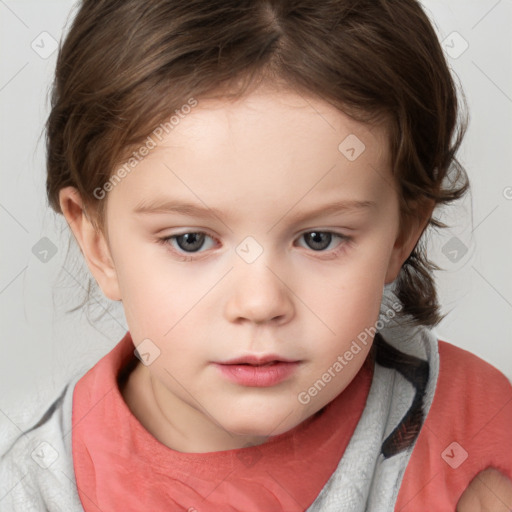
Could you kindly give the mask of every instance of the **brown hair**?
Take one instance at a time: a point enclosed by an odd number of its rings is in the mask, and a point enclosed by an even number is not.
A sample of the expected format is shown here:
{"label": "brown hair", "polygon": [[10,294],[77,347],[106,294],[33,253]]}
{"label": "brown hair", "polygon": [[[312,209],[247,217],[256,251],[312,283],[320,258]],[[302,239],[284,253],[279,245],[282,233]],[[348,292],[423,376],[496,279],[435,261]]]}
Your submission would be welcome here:
{"label": "brown hair", "polygon": [[[469,186],[466,174],[455,156],[465,131],[466,121],[460,123],[456,89],[434,29],[416,0],[96,0],[83,0],[59,52],[52,95],[52,109],[47,122],[47,194],[51,208],[60,213],[59,190],[68,185],[76,187],[101,229],[106,200],[97,199],[94,191],[104,186],[116,168],[161,123],[192,98],[211,96],[239,97],[262,82],[291,89],[323,99],[359,121],[386,120],[390,141],[392,169],[400,191],[401,222],[404,227],[428,203],[446,204],[462,196]],[[403,304],[403,313],[411,315],[417,324],[436,325],[441,319],[432,271],[439,268],[428,260],[422,238],[402,268],[394,290]],[[428,226],[447,227],[431,217]]]}

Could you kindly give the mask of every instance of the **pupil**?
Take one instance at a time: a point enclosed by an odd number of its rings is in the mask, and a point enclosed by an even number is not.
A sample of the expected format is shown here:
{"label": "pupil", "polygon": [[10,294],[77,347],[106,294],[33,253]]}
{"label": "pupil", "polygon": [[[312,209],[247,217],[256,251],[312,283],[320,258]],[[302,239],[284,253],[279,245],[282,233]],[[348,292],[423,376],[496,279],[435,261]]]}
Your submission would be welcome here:
{"label": "pupil", "polygon": [[[307,243],[314,249],[324,249],[329,246],[332,237],[330,233],[320,232],[309,232],[309,236],[312,243]],[[322,238],[324,238],[324,242],[322,242]]]}
{"label": "pupil", "polygon": [[[194,252],[198,250],[201,246],[204,238],[204,234],[198,233],[186,233],[177,237],[177,242],[181,249],[186,250],[190,250],[190,252]],[[185,240],[185,244],[181,243]]]}

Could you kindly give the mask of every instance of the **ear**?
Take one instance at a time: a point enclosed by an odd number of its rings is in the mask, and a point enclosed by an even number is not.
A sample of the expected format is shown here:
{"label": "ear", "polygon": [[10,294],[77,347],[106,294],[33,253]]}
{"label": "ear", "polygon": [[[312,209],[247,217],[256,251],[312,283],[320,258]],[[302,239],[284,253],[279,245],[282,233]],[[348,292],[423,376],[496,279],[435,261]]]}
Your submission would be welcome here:
{"label": "ear", "polygon": [[416,207],[413,211],[404,221],[396,240],[391,253],[385,280],[385,285],[393,282],[398,276],[402,266],[414,249],[427,226],[436,203],[432,200],[428,200],[428,202],[421,207]]}
{"label": "ear", "polygon": [[97,226],[93,225],[86,212],[80,195],[77,189],[73,187],[65,187],[59,191],[59,200],[62,211],[80,247],[82,253],[90,270],[105,296],[112,300],[121,300],[121,296],[115,267],[107,241],[103,233]]}

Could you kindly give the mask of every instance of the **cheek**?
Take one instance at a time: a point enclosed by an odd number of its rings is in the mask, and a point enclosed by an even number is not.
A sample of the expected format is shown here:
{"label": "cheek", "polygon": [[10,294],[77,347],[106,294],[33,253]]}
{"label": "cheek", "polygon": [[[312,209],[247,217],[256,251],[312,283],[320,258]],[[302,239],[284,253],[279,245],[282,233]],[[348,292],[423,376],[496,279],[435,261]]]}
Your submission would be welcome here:
{"label": "cheek", "polygon": [[[126,318],[130,331],[135,342],[148,338],[153,340],[160,346],[179,343],[181,352],[194,349],[194,339],[203,340],[208,332],[209,320],[205,322],[203,318],[208,318],[205,309],[210,302],[220,275],[224,272],[219,269],[211,269],[199,275],[190,263],[170,261],[165,252],[165,248],[156,245],[145,243],[146,247],[134,247],[132,251],[123,254],[116,264]],[[199,328],[201,335],[197,337],[191,334]],[[188,338],[187,344],[182,342]]]}
{"label": "cheek", "polygon": [[[175,324],[184,313],[182,309],[187,302],[187,294],[191,292],[189,287],[185,286],[179,272],[175,272],[171,275],[165,275],[169,272],[161,258],[156,258],[153,247],[143,248],[143,243],[122,252],[121,256],[116,261],[116,269],[126,318],[134,340],[141,337],[161,336]],[[117,247],[121,248],[122,244]]]}
{"label": "cheek", "polygon": [[330,318],[348,320],[352,323],[358,323],[369,316],[373,317],[379,310],[389,258],[389,247],[361,247],[357,248],[336,266],[331,267],[329,272],[315,273],[315,280],[309,281],[302,280],[299,293],[304,297],[308,297],[308,301],[326,313]]}
{"label": "cheek", "polygon": [[376,324],[379,317],[383,288],[381,281],[373,283],[356,283],[354,287],[346,287],[330,297],[324,297],[319,310],[323,316],[324,322],[330,329],[325,329],[327,338],[333,341],[326,345],[327,350],[336,350],[343,351],[363,333]]}
{"label": "cheek", "polygon": [[343,351],[360,335],[364,336],[368,329],[375,327],[379,315],[390,248],[380,240],[373,240],[372,242],[359,247],[341,263],[327,272],[317,273],[315,280],[302,280],[296,293],[312,311],[304,311],[310,317],[308,338],[323,339],[317,346],[327,359],[332,358],[332,352]]}

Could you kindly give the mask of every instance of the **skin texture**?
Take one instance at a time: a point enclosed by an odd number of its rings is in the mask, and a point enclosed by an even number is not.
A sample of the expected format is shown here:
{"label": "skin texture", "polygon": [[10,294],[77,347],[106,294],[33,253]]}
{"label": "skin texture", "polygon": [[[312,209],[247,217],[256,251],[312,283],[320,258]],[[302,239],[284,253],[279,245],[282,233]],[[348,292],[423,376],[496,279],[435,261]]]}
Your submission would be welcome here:
{"label": "skin texture", "polygon": [[[392,282],[419,238],[430,213],[412,223],[406,236],[400,236],[398,198],[390,167],[385,127],[360,125],[325,102],[284,91],[276,93],[262,89],[236,101],[204,99],[107,196],[106,233],[95,230],[76,190],[68,186],[60,192],[61,206],[95,278],[105,295],[113,300],[121,300],[135,347],[147,338],[161,353],[148,367],[139,362],[122,392],[129,407],[146,429],[165,445],[182,452],[209,452],[259,444],[298,425],[330,402],[347,387],[362,365],[372,343],[365,346],[327,386],[304,406],[297,396],[312,386],[363,331],[377,322],[384,284]],[[230,382],[211,364],[247,354],[275,354],[301,362],[297,371],[287,380],[269,388],[246,387]],[[212,219],[168,212],[134,213],[139,205],[176,199],[220,210]],[[372,201],[370,208],[296,218],[333,201]],[[349,134],[355,134],[366,146],[359,158],[351,162],[337,148]],[[198,252],[187,252],[186,240],[161,242],[164,237],[197,232],[208,234]],[[248,264],[236,250],[240,247],[263,251],[254,261]],[[320,249],[306,235],[314,230],[342,235],[320,239]],[[249,236],[255,239],[246,247],[242,242]]]}

